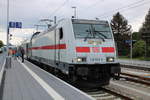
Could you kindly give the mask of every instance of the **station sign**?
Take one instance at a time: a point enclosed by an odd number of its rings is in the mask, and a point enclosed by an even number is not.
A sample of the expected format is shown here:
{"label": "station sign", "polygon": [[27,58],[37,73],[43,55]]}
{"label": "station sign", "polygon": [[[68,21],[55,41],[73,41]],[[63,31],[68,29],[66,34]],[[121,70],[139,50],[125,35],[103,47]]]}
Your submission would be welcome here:
{"label": "station sign", "polygon": [[130,44],[132,43],[130,42],[134,43],[138,40],[125,40],[125,43]]}
{"label": "station sign", "polygon": [[130,44],[132,41],[133,40],[125,40],[125,43]]}
{"label": "station sign", "polygon": [[22,22],[9,22],[9,28],[22,28]]}

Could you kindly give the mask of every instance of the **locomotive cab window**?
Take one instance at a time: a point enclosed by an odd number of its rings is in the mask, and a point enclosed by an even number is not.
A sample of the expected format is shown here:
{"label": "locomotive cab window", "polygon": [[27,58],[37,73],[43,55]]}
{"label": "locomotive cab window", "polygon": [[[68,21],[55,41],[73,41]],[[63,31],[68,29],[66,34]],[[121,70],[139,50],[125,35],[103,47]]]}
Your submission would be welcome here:
{"label": "locomotive cab window", "polygon": [[63,37],[63,28],[59,28],[59,39],[61,40]]}
{"label": "locomotive cab window", "polygon": [[73,27],[75,36],[75,38],[90,38],[94,39],[92,38],[100,39],[98,38],[105,39],[112,39],[112,34],[110,28],[108,24],[102,24],[98,23],[100,24],[94,23],[73,23]]}

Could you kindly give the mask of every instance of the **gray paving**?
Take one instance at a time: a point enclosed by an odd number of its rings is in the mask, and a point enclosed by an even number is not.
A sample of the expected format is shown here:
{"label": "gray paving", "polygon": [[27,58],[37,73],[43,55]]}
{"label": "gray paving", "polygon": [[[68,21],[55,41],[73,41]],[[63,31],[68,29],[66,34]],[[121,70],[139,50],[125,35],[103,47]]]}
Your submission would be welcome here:
{"label": "gray paving", "polygon": [[47,93],[35,80],[21,65],[17,60],[13,60],[12,58],[12,67],[10,69],[6,69],[6,73],[4,85],[3,94],[3,99],[1,100],[52,100],[52,99]]}
{"label": "gray paving", "polygon": [[79,93],[79,90],[75,89],[71,86],[64,82],[60,81],[60,79],[59,79],[54,76],[53,75],[41,70],[41,69],[27,61],[25,61],[25,64],[33,71],[38,75],[47,83],[54,89],[56,89],[54,90],[66,99],[64,100],[90,100],[94,98],[89,97],[85,94],[82,94],[84,93],[80,91]]}
{"label": "gray paving", "polygon": [[[44,89],[31,75],[17,60],[12,59],[12,67],[8,69],[6,69],[6,72],[4,84],[3,95],[2,100],[52,100],[52,98]],[[65,85],[67,84],[63,82],[56,78],[52,75],[40,69],[36,66],[32,64],[29,62],[25,61],[25,63],[29,69],[30,69],[36,74],[43,80],[52,88],[60,95],[67,100],[91,100],[92,98],[83,93],[76,89],[75,89],[71,86]]]}

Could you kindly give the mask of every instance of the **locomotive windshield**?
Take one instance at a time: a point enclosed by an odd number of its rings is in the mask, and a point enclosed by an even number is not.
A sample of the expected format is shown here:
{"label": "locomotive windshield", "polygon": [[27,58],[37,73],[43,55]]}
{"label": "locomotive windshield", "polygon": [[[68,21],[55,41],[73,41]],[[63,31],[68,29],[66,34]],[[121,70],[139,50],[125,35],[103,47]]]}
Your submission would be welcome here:
{"label": "locomotive windshield", "polygon": [[74,23],[73,26],[75,37],[76,38],[95,38],[99,39],[99,38],[104,40],[105,39],[111,39],[112,37],[112,36],[109,25],[107,24],[95,24],[91,23],[93,24],[87,23]]}

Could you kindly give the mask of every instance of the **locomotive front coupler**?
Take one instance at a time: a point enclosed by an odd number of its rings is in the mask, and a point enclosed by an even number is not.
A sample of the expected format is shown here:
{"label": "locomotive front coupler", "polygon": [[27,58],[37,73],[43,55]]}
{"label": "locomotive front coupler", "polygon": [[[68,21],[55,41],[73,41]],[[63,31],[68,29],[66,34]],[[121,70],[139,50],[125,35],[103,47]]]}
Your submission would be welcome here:
{"label": "locomotive front coupler", "polygon": [[113,80],[116,79],[114,80],[119,80],[120,78],[121,68],[119,63],[115,64],[114,63],[111,67],[111,72]]}

